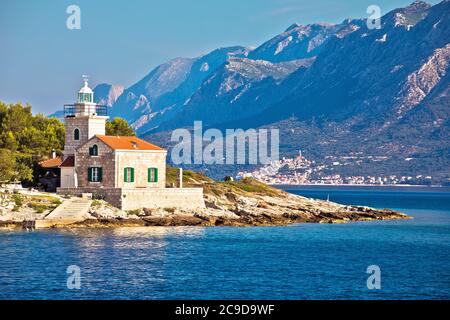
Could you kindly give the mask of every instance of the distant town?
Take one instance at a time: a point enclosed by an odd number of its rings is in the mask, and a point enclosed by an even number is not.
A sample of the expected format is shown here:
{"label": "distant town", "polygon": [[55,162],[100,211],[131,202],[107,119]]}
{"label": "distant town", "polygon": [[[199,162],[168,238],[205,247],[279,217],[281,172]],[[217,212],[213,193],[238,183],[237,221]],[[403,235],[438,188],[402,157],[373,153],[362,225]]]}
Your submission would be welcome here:
{"label": "distant town", "polygon": [[[294,185],[303,184],[348,185],[430,185],[433,177],[425,175],[407,176],[387,175],[383,176],[359,175],[354,175],[347,176],[337,173],[333,173],[337,167],[352,164],[359,164],[365,161],[383,161],[389,158],[384,156],[367,156],[359,155],[343,156],[339,157],[331,156],[326,157],[324,161],[320,163],[313,161],[307,159],[300,151],[298,156],[294,158],[284,158],[270,163],[253,171],[242,171],[237,174],[238,179],[249,177],[253,178],[268,184],[275,184]],[[405,161],[413,160],[407,158]]]}

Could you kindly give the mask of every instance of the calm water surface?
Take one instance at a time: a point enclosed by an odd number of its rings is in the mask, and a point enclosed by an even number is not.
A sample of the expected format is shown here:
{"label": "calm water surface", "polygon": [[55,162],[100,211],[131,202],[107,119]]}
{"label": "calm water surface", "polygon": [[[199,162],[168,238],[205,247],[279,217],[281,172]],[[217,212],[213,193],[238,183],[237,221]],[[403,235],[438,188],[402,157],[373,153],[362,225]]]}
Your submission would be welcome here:
{"label": "calm water surface", "polygon": [[[366,190],[345,190],[335,189],[289,189],[294,193],[339,202],[397,209],[413,216],[414,220],[402,221],[364,222],[341,225],[301,224],[286,227],[216,228],[176,227],[123,228],[114,230],[53,230],[29,232],[0,231],[0,299],[246,299],[450,299],[450,192],[434,192]],[[67,278],[66,269],[70,264],[81,267],[81,290],[69,290],[66,285]],[[381,290],[368,290],[366,284],[368,266],[376,264],[381,267]]]}

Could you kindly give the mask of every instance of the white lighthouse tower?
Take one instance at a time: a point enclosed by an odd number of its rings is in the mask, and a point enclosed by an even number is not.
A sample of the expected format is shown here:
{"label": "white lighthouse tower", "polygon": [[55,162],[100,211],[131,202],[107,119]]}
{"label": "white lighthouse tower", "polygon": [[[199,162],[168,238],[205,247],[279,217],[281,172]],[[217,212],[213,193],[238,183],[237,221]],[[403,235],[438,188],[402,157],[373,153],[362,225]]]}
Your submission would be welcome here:
{"label": "white lighthouse tower", "polygon": [[88,84],[88,80],[86,76],[83,76],[84,86],[79,91],[77,95],[77,102],[72,105],[64,105],[65,137],[64,159],[69,156],[73,156],[77,148],[86,142],[95,135],[105,135],[106,120],[108,119],[106,106],[100,106],[94,103],[94,93]]}
{"label": "white lighthouse tower", "polygon": [[101,106],[94,103],[94,91],[89,87],[87,77],[83,76],[84,85],[79,91],[77,95],[77,100],[75,104],[68,105],[64,105],[65,139],[65,144],[62,162],[60,166],[61,170],[61,188],[77,188],[78,182],[76,167],[77,160],[75,155],[78,148],[84,144],[91,138],[96,135],[105,135],[106,120],[108,119],[106,106]]}

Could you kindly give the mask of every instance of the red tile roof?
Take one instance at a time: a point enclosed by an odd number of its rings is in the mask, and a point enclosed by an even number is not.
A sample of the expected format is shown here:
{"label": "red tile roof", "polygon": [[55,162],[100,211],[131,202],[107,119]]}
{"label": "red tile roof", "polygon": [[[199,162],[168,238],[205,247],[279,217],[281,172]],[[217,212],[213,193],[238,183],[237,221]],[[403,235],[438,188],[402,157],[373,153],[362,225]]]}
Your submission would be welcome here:
{"label": "red tile roof", "polygon": [[60,167],[74,167],[74,156],[68,156],[60,165]]}
{"label": "red tile roof", "polygon": [[165,150],[158,146],[152,144],[144,140],[131,136],[108,136],[96,135],[96,137],[113,149],[116,150]]}
{"label": "red tile roof", "polygon": [[61,157],[56,157],[46,160],[42,161],[38,164],[43,168],[56,168],[60,166],[62,162],[62,161]]}

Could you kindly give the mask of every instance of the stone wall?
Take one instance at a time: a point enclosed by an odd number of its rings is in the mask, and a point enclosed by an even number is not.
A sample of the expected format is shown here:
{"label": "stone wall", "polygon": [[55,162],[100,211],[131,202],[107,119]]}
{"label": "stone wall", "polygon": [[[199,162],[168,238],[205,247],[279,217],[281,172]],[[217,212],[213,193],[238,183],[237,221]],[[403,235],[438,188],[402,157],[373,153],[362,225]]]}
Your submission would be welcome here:
{"label": "stone wall", "polygon": [[188,210],[192,209],[203,208],[205,207],[203,196],[203,188],[156,188],[154,189],[146,189],[142,190],[138,189],[122,189],[122,210],[131,210],[143,208],[180,208]]}
{"label": "stone wall", "polygon": [[94,198],[101,198],[113,205],[123,210],[131,210],[145,208],[181,208],[187,210],[201,208],[205,207],[202,188],[157,188],[135,189],[105,188],[91,188],[58,188],[57,192],[61,194],[79,196],[83,193],[92,193]]}
{"label": "stone wall", "polygon": [[57,188],[57,193],[63,195],[80,196],[84,193],[90,193],[93,195],[93,199],[102,199],[106,201],[112,205],[118,208],[122,208],[122,190],[115,188],[105,188],[87,187],[82,188]]}

